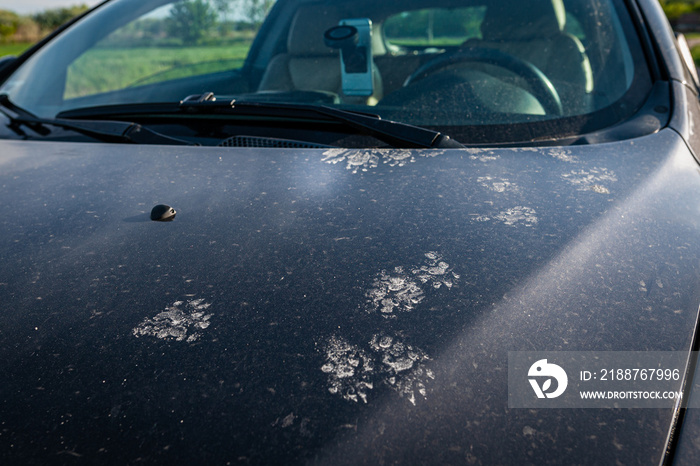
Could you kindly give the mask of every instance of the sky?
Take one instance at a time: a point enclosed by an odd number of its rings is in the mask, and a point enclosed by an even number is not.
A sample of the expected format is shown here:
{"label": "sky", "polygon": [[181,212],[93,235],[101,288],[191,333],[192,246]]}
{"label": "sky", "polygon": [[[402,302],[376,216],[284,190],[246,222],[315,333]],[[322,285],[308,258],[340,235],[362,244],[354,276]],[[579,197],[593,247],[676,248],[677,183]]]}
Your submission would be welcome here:
{"label": "sky", "polygon": [[52,9],[68,7],[75,5],[85,4],[89,6],[93,6],[101,2],[103,0],[0,0],[0,9],[12,11],[19,14],[33,14],[48,9]]}

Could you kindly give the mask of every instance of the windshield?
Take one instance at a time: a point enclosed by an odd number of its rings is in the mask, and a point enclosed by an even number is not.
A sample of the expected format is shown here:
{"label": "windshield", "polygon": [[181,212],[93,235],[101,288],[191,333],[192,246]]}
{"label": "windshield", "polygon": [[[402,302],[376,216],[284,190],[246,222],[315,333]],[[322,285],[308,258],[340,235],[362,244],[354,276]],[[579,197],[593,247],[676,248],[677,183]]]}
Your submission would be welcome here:
{"label": "windshield", "polygon": [[0,88],[15,105],[47,119],[70,110],[109,105],[178,102],[191,95],[213,92],[216,98],[329,106],[379,115],[383,118],[431,128],[453,135],[480,134],[481,142],[524,141],[533,134],[554,138],[595,130],[618,123],[641,108],[652,84],[642,50],[624,6],[613,0],[331,0],[327,1],[265,0],[118,0],[107,3],[56,37],[26,61]]}

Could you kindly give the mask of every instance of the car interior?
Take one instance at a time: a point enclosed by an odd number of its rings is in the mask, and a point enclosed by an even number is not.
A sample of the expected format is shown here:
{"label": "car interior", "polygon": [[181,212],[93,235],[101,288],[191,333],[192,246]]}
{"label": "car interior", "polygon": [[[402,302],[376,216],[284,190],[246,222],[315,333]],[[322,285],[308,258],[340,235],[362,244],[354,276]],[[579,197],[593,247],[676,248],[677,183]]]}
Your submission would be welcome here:
{"label": "car interior", "polygon": [[[463,96],[453,95],[464,109],[476,99],[480,105],[497,111],[500,106],[512,111],[517,109],[513,104],[513,97],[518,95],[525,102],[519,109],[536,113],[542,113],[541,105],[533,104],[529,95],[512,91],[519,86],[529,87],[503,64],[468,56],[435,71],[451,74],[450,79],[434,80],[412,91],[401,91],[410,84],[418,84],[411,77],[414,72],[435,58],[459,53],[462,49],[495,49],[534,66],[543,73],[547,86],[553,89],[565,112],[569,109],[576,109],[574,113],[590,108],[593,79],[590,63],[581,40],[566,31],[566,14],[562,0],[535,0],[528,2],[513,2],[506,0],[496,0],[489,3],[479,29],[480,38],[470,38],[458,46],[413,48],[406,48],[390,43],[384,35],[382,26],[386,17],[375,15],[372,19],[372,46],[374,93],[363,98],[343,95],[340,59],[338,52],[327,47],[322,40],[325,31],[335,26],[353,12],[344,11],[341,4],[308,4],[300,7],[291,23],[285,51],[272,57],[256,91],[264,92],[319,91],[335,94],[342,103],[372,105],[400,105],[408,101],[426,100],[440,93],[450,92],[449,86],[469,95],[469,100]],[[499,99],[497,89],[490,85],[495,79],[511,92],[503,92],[503,98]],[[382,100],[396,91],[401,93]],[[401,14],[393,11],[392,16]],[[479,91],[488,93],[480,96]]]}

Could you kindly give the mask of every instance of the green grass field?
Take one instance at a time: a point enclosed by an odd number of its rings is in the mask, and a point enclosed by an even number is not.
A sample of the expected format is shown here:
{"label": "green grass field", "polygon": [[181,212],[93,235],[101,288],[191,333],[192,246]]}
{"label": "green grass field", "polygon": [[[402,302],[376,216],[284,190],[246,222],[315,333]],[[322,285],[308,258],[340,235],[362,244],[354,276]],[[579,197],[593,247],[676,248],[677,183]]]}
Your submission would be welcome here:
{"label": "green grass field", "polygon": [[179,78],[238,68],[243,64],[250,45],[250,41],[238,41],[227,45],[182,47],[140,48],[118,49],[95,49],[83,55],[69,67],[66,85],[65,97],[70,98],[134,86],[159,82]]}
{"label": "green grass field", "polygon": [[692,55],[696,65],[696,67],[700,67],[700,33],[686,33],[685,36],[690,46]]}
{"label": "green grass field", "polygon": [[[242,65],[248,52],[252,39],[233,41],[224,45],[180,47],[143,47],[114,49],[108,48],[92,50],[80,57],[69,67],[67,79],[65,97],[69,98],[93,94],[138,85],[154,83],[179,78],[238,68]],[[16,44],[0,44],[0,57],[8,55],[18,55],[30,47],[32,43],[18,43]]]}
{"label": "green grass field", "polygon": [[9,44],[0,44],[0,57],[8,55],[18,55],[27,49],[33,44],[30,43],[13,43]]}

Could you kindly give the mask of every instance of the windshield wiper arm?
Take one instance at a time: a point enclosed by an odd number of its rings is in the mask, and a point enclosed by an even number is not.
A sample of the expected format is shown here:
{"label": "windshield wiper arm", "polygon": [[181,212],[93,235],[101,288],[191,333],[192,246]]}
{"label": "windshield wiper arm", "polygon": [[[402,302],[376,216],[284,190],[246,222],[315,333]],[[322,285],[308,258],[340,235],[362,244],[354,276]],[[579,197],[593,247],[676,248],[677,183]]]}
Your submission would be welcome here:
{"label": "windshield wiper arm", "polygon": [[372,136],[395,147],[422,148],[464,148],[462,144],[439,132],[395,121],[383,120],[377,115],[307,104],[268,102],[238,100],[231,98],[218,100],[211,91],[203,94],[190,96],[179,102],[169,102],[138,104],[127,104],[80,108],[62,112],[57,115],[58,119],[74,121],[84,118],[113,118],[120,115],[136,118],[143,114],[150,117],[181,116],[191,114],[214,115],[244,115],[290,119],[321,119],[349,126],[361,133]]}
{"label": "windshield wiper arm", "polygon": [[268,114],[272,111],[288,115],[289,111],[301,111],[324,116],[336,121],[342,122],[360,131],[397,147],[426,148],[464,148],[462,144],[439,132],[404,123],[387,120],[382,120],[380,116],[342,110],[326,106],[288,103],[278,103],[238,100],[232,99],[219,101],[211,91],[203,94],[190,96],[180,102],[180,108],[189,112],[200,113],[205,113],[213,111],[235,112],[243,110]]}
{"label": "windshield wiper arm", "polygon": [[[423,148],[464,148],[462,144],[439,132],[417,126],[390,120],[383,120],[380,116],[346,111],[326,106],[298,105],[292,104],[290,108],[309,110],[337,121],[343,122],[356,129],[396,147]],[[285,104],[277,104],[250,102],[236,102],[233,108],[255,108],[268,109],[272,107],[279,107],[284,108]]]}
{"label": "windshield wiper arm", "polygon": [[0,94],[0,111],[10,119],[11,125],[25,125],[44,137],[52,132],[47,126],[54,126],[77,132],[104,142],[119,143],[152,144],[183,145],[197,145],[190,142],[160,134],[134,122],[111,121],[68,120],[59,118],[54,119],[40,118],[25,110],[11,102],[6,94]]}

